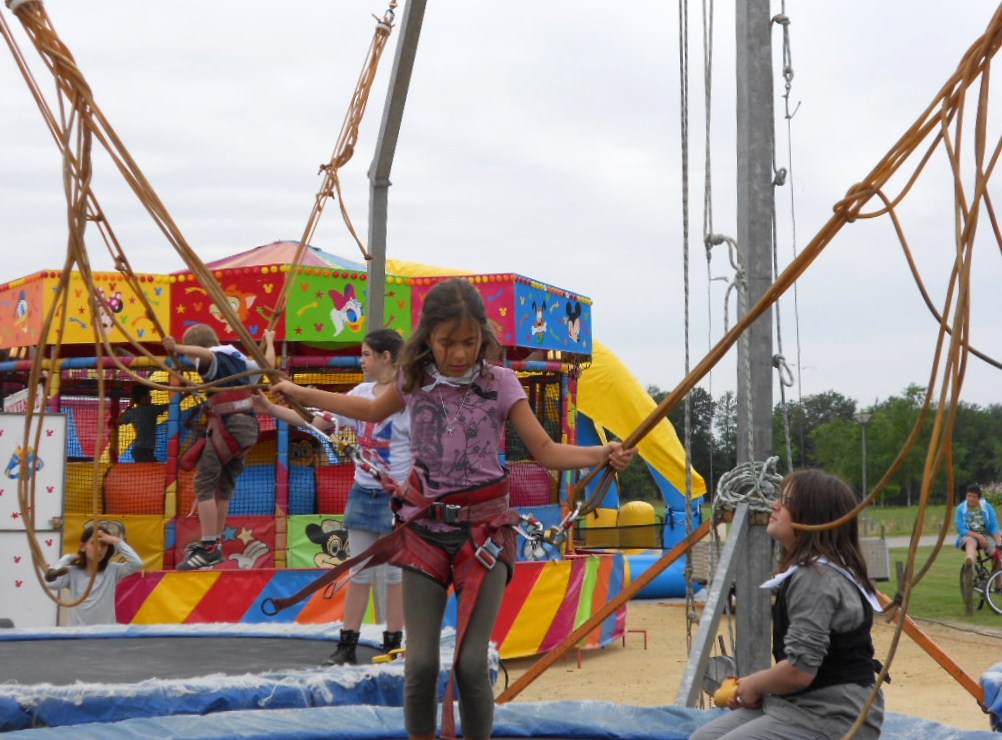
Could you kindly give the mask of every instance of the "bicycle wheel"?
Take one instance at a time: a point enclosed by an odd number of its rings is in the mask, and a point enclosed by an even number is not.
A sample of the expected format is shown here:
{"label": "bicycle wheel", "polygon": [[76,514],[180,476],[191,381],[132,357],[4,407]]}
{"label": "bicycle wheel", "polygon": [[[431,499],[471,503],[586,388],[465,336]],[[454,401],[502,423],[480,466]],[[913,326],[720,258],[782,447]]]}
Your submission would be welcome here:
{"label": "bicycle wheel", "polygon": [[1002,614],[1002,569],[992,574],[987,580],[984,587],[983,597],[993,611],[997,614]]}
{"label": "bicycle wheel", "polygon": [[968,615],[972,615],[974,610],[974,590],[973,586],[974,570],[973,563],[968,561],[961,567],[960,574],[960,587],[965,610]]}

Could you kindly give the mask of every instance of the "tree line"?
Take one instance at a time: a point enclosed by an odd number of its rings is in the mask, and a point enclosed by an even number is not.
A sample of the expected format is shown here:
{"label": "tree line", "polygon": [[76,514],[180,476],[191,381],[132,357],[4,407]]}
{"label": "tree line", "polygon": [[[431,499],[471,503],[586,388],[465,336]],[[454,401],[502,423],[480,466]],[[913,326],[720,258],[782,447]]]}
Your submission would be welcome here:
{"label": "tree line", "polygon": [[[859,492],[863,482],[863,445],[865,436],[867,488],[872,489],[884,475],[901,450],[918,419],[925,395],[925,388],[911,384],[901,393],[862,409],[856,401],[832,390],[775,405],[773,416],[773,454],[780,458],[779,471],[784,474],[792,468],[819,467],[842,477]],[[708,491],[713,491],[720,476],[735,467],[737,455],[737,406],[734,392],[727,391],[715,399],[705,389],[697,387],[690,394],[692,467],[704,477]],[[953,432],[953,467],[956,488],[962,490],[968,483],[976,482],[986,486],[1002,479],[1002,404],[992,404],[986,407],[960,402]],[[910,506],[918,501],[934,414],[928,414],[914,446],[879,498],[876,504]],[[620,476],[624,499],[660,500],[660,495],[639,459]],[[937,475],[932,498],[934,503],[945,503],[949,492],[945,469]],[[679,404],[668,416],[684,445],[684,404]],[[668,395],[654,385],[647,390],[658,404]]]}

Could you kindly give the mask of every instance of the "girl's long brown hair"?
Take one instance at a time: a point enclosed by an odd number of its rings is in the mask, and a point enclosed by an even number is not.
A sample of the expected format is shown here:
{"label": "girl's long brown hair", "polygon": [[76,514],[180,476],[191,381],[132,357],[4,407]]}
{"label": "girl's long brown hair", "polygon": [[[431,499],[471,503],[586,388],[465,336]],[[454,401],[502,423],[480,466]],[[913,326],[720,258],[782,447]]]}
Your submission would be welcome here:
{"label": "girl's long brown hair", "polygon": [[427,363],[434,361],[430,345],[430,335],[437,326],[444,323],[454,323],[458,325],[467,320],[472,321],[479,329],[481,340],[477,362],[498,356],[500,346],[486,316],[486,311],[482,297],[471,283],[461,278],[450,278],[435,285],[427,294],[424,301],[418,326],[405,344],[400,354],[399,367],[403,377],[403,390],[408,394],[423,384]]}
{"label": "girl's long brown hair", "polygon": [[[825,524],[836,520],[853,509],[858,502],[850,486],[838,477],[817,469],[802,469],[785,476],[781,489],[786,506],[795,524]],[[869,587],[869,578],[865,561],[859,546],[857,519],[852,519],[838,527],[814,531],[797,530],[795,539],[791,547],[783,550],[778,567],[781,572],[793,565],[807,565],[819,557],[823,557],[853,574],[863,585]]]}

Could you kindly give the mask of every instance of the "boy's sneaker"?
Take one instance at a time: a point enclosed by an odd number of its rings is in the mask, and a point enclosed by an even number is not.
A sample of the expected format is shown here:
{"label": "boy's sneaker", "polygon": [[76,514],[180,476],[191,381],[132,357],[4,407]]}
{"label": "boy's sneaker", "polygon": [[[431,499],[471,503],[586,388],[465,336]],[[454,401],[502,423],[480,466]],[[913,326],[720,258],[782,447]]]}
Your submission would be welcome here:
{"label": "boy's sneaker", "polygon": [[183,561],[176,566],[176,569],[184,571],[206,569],[223,562],[222,548],[217,545],[210,549],[198,542],[191,547]]}

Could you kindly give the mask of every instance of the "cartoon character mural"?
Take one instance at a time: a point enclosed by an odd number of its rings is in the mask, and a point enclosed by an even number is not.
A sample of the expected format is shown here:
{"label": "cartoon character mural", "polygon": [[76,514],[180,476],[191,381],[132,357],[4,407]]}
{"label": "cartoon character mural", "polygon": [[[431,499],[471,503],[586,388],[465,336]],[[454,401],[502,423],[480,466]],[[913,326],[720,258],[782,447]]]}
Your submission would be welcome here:
{"label": "cartoon character mural", "polygon": [[14,308],[14,326],[24,332],[28,333],[28,323],[30,312],[30,305],[27,299],[27,294],[25,290],[21,290],[18,295]]}
{"label": "cartoon character mural", "polygon": [[106,332],[111,330],[114,326],[113,314],[121,313],[124,308],[124,301],[121,291],[117,291],[108,296],[103,288],[99,287],[97,290],[97,306],[98,320]]}
{"label": "cartoon character mural", "polygon": [[[256,293],[242,291],[235,285],[230,285],[225,290],[225,297],[231,308],[235,312],[242,323],[246,324],[250,316],[251,309],[257,298]],[[226,333],[233,334],[233,329],[225,318],[219,306],[213,303],[209,305],[208,310],[211,316],[223,326]]]}
{"label": "cartoon character mural", "polygon": [[333,302],[333,307],[330,314],[335,336],[341,334],[347,328],[354,332],[358,333],[362,331],[364,319],[364,310],[361,302],[356,295],[355,286],[349,282],[342,293],[336,290],[330,290],[329,295]]}
{"label": "cartoon character mural", "polygon": [[308,524],[305,531],[310,540],[321,547],[321,551],[314,556],[314,562],[317,567],[330,569],[348,558],[348,534],[339,521],[332,519],[325,519],[320,524],[312,523]]}
{"label": "cartoon character mural", "polygon": [[572,301],[568,300],[566,304],[568,337],[577,344],[580,340],[581,323],[580,319],[582,312],[582,308],[579,301]]}
{"label": "cartoon character mural", "polygon": [[539,305],[533,300],[532,305],[535,315],[535,321],[530,331],[533,337],[541,343],[544,339],[547,328],[547,324],[545,315],[546,303],[545,298]]}
{"label": "cartoon character mural", "polygon": [[41,458],[37,457],[34,451],[31,447],[27,447],[27,454],[25,457],[25,449],[19,444],[15,449],[4,471],[6,477],[13,480],[17,480],[20,476],[22,460],[26,457],[26,461],[28,472],[28,480],[32,478],[35,472],[41,470],[44,466],[44,462]]}
{"label": "cartoon character mural", "polygon": [[235,562],[238,568],[246,570],[255,568],[259,560],[268,554],[270,549],[266,543],[258,539],[252,539],[248,542],[246,542],[243,550],[232,552],[227,556],[227,560]]}

